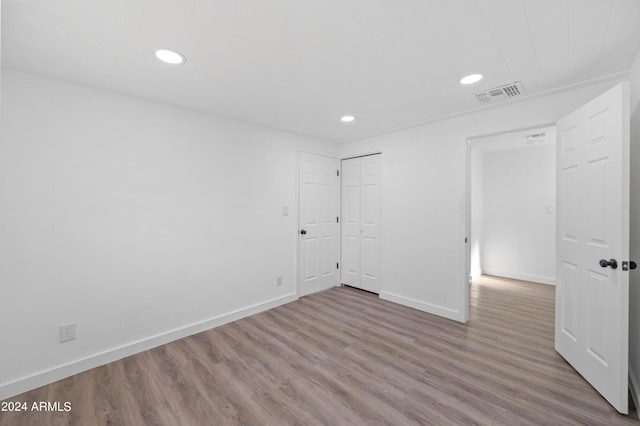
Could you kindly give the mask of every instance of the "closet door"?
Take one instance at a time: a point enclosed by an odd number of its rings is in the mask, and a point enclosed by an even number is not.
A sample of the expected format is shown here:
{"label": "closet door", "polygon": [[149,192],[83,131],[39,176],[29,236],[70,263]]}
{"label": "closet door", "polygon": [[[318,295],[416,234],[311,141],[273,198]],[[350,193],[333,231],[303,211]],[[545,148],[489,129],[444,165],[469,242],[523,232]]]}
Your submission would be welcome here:
{"label": "closet door", "polygon": [[377,293],[380,292],[379,266],[380,202],[380,155],[361,157],[361,249],[360,263],[361,267],[360,288]]}
{"label": "closet door", "polygon": [[342,199],[341,204],[342,208],[341,233],[341,279],[343,284],[360,288],[360,256],[361,206],[361,169],[360,158],[355,158],[342,161]]}
{"label": "closet door", "polygon": [[376,293],[380,292],[379,261],[380,209],[380,154],[371,156],[342,160],[342,225],[341,229],[342,255],[342,264],[341,273],[342,283]]}

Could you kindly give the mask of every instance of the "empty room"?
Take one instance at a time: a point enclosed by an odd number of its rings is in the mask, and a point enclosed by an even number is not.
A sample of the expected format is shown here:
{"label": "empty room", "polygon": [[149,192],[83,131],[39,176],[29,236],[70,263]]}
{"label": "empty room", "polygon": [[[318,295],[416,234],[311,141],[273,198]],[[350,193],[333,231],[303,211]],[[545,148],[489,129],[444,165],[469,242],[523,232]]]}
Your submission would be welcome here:
{"label": "empty room", "polygon": [[426,425],[637,425],[640,388],[640,102],[640,4],[637,0],[196,0],[0,0],[0,425]]}

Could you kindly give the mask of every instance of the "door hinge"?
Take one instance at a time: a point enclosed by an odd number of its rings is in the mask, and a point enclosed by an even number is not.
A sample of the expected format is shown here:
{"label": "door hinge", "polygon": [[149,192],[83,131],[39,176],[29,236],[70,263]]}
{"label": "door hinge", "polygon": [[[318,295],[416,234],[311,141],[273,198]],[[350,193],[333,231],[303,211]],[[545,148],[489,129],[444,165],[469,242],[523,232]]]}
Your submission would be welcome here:
{"label": "door hinge", "polygon": [[338,224],[339,222],[339,217],[336,217],[336,220]]}
{"label": "door hinge", "polygon": [[336,263],[336,268],[339,269],[339,263]]}
{"label": "door hinge", "polygon": [[336,171],[338,178],[340,176],[339,171],[338,169],[337,172]]}
{"label": "door hinge", "polygon": [[468,242],[468,238],[466,236],[464,242],[467,243]]}

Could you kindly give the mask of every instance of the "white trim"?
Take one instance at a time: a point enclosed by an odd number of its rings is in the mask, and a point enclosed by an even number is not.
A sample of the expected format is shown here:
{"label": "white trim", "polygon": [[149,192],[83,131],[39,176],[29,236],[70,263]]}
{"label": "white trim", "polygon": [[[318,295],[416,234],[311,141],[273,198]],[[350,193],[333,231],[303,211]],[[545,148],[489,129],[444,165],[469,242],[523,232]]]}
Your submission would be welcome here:
{"label": "white trim", "polygon": [[482,268],[477,268],[479,269],[473,270],[470,272],[470,276],[471,280],[475,280],[481,277],[484,273]]}
{"label": "white trim", "polygon": [[374,155],[381,155],[382,153],[383,152],[379,150],[377,151],[372,151],[368,153],[355,155],[351,156],[343,157],[340,158],[341,161],[347,160],[355,158],[359,158],[366,157]]}
{"label": "white trim", "polygon": [[640,391],[640,379],[635,373],[630,364],[628,373],[629,375],[629,390],[631,395],[637,411],[640,406],[640,394],[637,392]]}
{"label": "white trim", "polygon": [[380,299],[389,301],[413,308],[459,322],[465,322],[463,318],[461,318],[461,312],[448,308],[420,301],[384,291],[381,291],[379,295]]}
{"label": "white trim", "polygon": [[472,147],[470,138],[464,138],[465,153],[465,188],[464,197],[462,201],[464,208],[464,255],[462,259],[464,267],[464,274],[458,285],[460,285],[460,294],[457,299],[461,301],[460,310],[461,310],[460,321],[466,323],[469,321],[470,302],[470,294],[469,283],[472,278],[471,263],[472,227],[471,228],[472,217],[471,194],[472,196],[471,185],[471,161]]}
{"label": "white trim", "polygon": [[203,321],[140,340],[77,360],[0,385],[0,401],[79,373],[162,345],[243,318],[265,311],[284,304],[292,302],[298,299],[297,294],[290,294],[244,308]]}
{"label": "white trim", "polygon": [[525,274],[511,271],[501,270],[487,269],[483,269],[483,273],[486,275],[509,278],[537,283],[551,285],[556,285],[556,279],[552,277],[541,276],[532,274]]}

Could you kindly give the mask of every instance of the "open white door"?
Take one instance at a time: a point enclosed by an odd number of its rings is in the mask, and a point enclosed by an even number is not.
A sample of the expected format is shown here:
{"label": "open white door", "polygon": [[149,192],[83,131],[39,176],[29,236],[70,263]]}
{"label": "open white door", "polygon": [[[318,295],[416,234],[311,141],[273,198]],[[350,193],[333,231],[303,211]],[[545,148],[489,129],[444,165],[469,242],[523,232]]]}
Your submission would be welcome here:
{"label": "open white door", "polygon": [[339,208],[339,179],[338,175],[339,163],[338,159],[302,152],[300,156],[299,247],[299,295],[302,296],[327,289],[338,284],[339,240],[339,226],[338,222]]}
{"label": "open white door", "polygon": [[625,268],[629,259],[629,105],[628,84],[623,82],[557,122],[557,270],[555,344],[556,350],[605,398],[621,413],[628,414],[628,362],[629,276]]}

